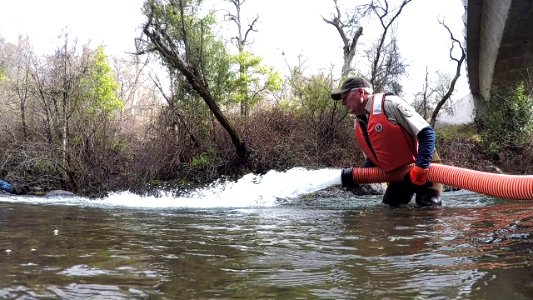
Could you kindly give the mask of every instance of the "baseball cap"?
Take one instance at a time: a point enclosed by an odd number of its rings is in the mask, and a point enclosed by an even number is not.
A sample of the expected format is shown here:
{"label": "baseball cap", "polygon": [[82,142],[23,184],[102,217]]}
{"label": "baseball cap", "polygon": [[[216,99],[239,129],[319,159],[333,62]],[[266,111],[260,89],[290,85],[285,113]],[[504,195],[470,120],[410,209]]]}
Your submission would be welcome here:
{"label": "baseball cap", "polygon": [[365,88],[372,88],[372,86],[365,78],[361,77],[348,77],[342,84],[341,88],[331,93],[331,96],[333,100],[341,100],[341,95],[346,92],[352,89],[364,87]]}

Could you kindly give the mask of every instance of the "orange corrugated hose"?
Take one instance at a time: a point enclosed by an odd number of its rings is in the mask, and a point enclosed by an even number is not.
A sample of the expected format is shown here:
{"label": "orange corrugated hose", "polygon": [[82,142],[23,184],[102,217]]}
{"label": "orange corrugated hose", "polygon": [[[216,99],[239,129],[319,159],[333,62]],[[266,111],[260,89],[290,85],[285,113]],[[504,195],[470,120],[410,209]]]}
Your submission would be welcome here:
{"label": "orange corrugated hose", "polygon": [[[451,186],[499,198],[522,200],[533,200],[533,175],[507,175],[477,171],[440,164],[431,164],[429,168],[428,177],[429,181],[437,182]],[[412,166],[412,164],[392,173],[386,174],[378,168],[353,168],[352,175],[355,183],[374,183],[396,181],[401,181]]]}

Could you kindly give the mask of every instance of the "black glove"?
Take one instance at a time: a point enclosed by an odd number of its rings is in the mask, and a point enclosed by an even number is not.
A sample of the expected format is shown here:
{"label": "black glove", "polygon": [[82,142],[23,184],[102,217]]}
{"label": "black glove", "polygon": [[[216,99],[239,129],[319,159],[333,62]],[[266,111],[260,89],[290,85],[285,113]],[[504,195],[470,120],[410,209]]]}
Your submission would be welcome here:
{"label": "black glove", "polygon": [[349,167],[351,168],[346,168],[342,169],[341,174],[341,181],[342,187],[354,188],[358,186],[358,184],[354,182],[352,172],[353,168]]}
{"label": "black glove", "polygon": [[12,186],[10,192],[10,193],[18,195],[23,195],[29,193],[30,190],[28,186],[24,185],[22,185],[12,184]]}

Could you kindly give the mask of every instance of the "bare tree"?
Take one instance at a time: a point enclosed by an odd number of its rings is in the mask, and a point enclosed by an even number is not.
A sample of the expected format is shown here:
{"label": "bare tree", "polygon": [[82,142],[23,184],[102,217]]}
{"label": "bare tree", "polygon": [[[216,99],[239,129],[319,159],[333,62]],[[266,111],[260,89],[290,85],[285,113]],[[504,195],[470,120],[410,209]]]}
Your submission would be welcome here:
{"label": "bare tree", "polygon": [[232,38],[235,42],[240,54],[244,51],[244,47],[248,44],[248,35],[252,32],[257,32],[257,29],[255,27],[257,21],[258,21],[259,17],[257,16],[247,25],[245,30],[244,30],[242,22],[241,14],[241,10],[242,6],[247,0],[226,0],[233,4],[235,8],[235,14],[228,12],[225,16],[227,19],[235,23],[237,27],[238,31],[238,35]]}
{"label": "bare tree", "polygon": [[[255,25],[259,18],[257,15],[252,22],[248,24],[245,30],[244,30],[242,22],[241,13],[241,8],[246,0],[226,0],[233,4],[235,8],[235,14],[228,12],[225,17],[236,24],[238,31],[238,35],[232,38],[235,42],[238,49],[239,54],[244,54],[244,48],[248,43],[248,35],[252,32],[257,32]],[[240,104],[241,104],[241,116],[247,116],[249,111],[249,106],[247,101],[243,100]],[[246,76],[246,67],[239,63],[239,75],[242,82]],[[248,95],[248,86],[243,84],[238,87],[242,90],[239,92],[243,95]]]}
{"label": "bare tree", "polygon": [[[450,51],[449,52],[449,56],[451,60],[456,62],[456,71],[447,92],[436,105],[431,117],[430,124],[432,126],[434,126],[436,122],[437,116],[439,112],[442,107],[451,96],[455,88],[456,83],[461,74],[461,68],[466,56],[465,50],[460,41],[456,39],[450,29],[442,20],[438,22],[443,25],[446,29],[450,35],[451,43]],[[453,52],[456,46],[460,49],[460,54],[459,58],[455,57]]]}
{"label": "bare tree", "polygon": [[22,138],[24,143],[28,137],[27,114],[27,108],[31,93],[31,80],[32,64],[35,58],[32,48],[29,43],[29,39],[26,37],[19,36],[18,44],[13,47],[9,47],[12,51],[6,51],[5,55],[7,55],[5,64],[6,68],[5,72],[10,80],[6,80],[7,88],[7,96],[9,99],[5,105],[9,105],[15,102],[18,106],[16,116],[13,121],[20,116],[20,122],[22,130]]}
{"label": "bare tree", "polygon": [[362,21],[367,15],[372,14],[376,16],[383,29],[377,41],[371,48],[366,50],[366,55],[371,64],[369,80],[373,85],[375,90],[382,90],[386,87],[398,94],[401,92],[401,87],[399,77],[405,73],[406,65],[403,61],[398,48],[395,33],[392,27],[405,6],[413,0],[403,0],[398,8],[391,8],[389,4],[389,0],[373,0],[366,4],[355,6],[354,10],[347,18],[343,18],[342,13],[338,5],[337,0],[333,0],[335,7],[335,12],[330,19],[322,18],[325,22],[335,27],[340,36],[343,43],[343,66],[341,72],[341,78],[345,78],[353,71],[352,64],[355,57],[359,39],[363,33]]}
{"label": "bare tree", "polygon": [[429,72],[428,67],[426,67],[424,81],[422,91],[416,94],[415,97],[414,108],[424,119],[428,119],[430,112],[431,100],[436,92],[436,89],[432,87],[429,76]]}
{"label": "bare tree", "polygon": [[175,141],[176,145],[180,145],[180,139],[181,135],[180,133],[181,129],[183,129],[192,142],[195,148],[199,148],[199,144],[198,140],[194,135],[190,129],[185,119],[185,118],[176,106],[176,98],[179,96],[175,94],[179,89],[175,87],[181,84],[175,79],[171,81],[172,88],[171,89],[170,94],[165,93],[163,86],[159,78],[155,74],[152,78],[156,86],[160,93],[163,97],[168,105],[169,110],[171,114],[171,118],[172,126],[174,133]]}
{"label": "bare tree", "polygon": [[[366,51],[369,61],[377,61],[378,63],[373,70],[373,75],[370,76],[370,81],[373,86],[375,91],[384,91],[386,90],[395,94],[400,95],[403,90],[401,83],[401,76],[405,74],[407,65],[401,55],[398,46],[395,32],[393,30],[391,40],[387,44],[382,46],[380,51],[377,47],[372,47]],[[375,60],[379,56],[379,60]]]}
{"label": "bare tree", "polygon": [[340,10],[337,0],[333,0],[335,7],[335,12],[329,19],[323,18],[325,22],[335,27],[343,43],[343,65],[341,71],[341,78],[346,78],[352,70],[352,63],[356,53],[358,41],[363,34],[363,27],[360,23],[360,21],[366,14],[370,6],[364,5],[355,7],[353,14],[344,19]]}
{"label": "bare tree", "polygon": [[391,38],[389,43],[386,42],[390,30],[393,30],[393,25],[400,15],[405,6],[413,0],[403,0],[398,8],[392,8],[389,4],[389,0],[373,0],[370,5],[372,12],[376,15],[383,30],[376,44],[372,47],[371,51],[372,55],[371,60],[370,80],[375,90],[383,90],[386,86],[392,89],[397,94],[402,91],[399,82],[398,77],[405,72],[405,65],[402,61],[397,45],[396,38],[394,31],[391,34]]}
{"label": "bare tree", "polygon": [[[413,106],[419,114],[429,121],[437,103],[447,93],[453,77],[449,74],[438,71],[434,72],[431,74],[427,66],[424,81],[421,92],[416,93]],[[449,113],[453,113],[453,108],[447,103],[441,107]],[[435,77],[429,75],[436,76],[436,79],[432,79]]]}
{"label": "bare tree", "polygon": [[119,114],[119,121],[122,126],[122,132],[139,135],[144,131],[152,119],[161,108],[162,104],[159,97],[158,77],[153,78],[149,60],[141,61],[138,56],[134,55],[126,57],[112,57],[112,63],[119,88],[118,97],[124,101],[124,107]]}

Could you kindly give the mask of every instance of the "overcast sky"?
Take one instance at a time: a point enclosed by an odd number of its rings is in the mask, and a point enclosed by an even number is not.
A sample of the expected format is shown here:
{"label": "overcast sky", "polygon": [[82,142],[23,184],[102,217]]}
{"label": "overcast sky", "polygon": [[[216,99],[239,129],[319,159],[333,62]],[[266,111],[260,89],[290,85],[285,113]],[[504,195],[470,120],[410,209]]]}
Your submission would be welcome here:
{"label": "overcast sky", "polygon": [[8,42],[16,43],[19,35],[28,35],[30,43],[38,53],[50,52],[62,45],[62,41],[58,37],[65,28],[72,38],[78,38],[78,46],[91,41],[91,45],[97,46],[103,44],[109,52],[115,54],[134,50],[134,39],[137,29],[143,20],[140,10],[143,0],[12,0],[0,0],[0,36]]}
{"label": "overcast sky", "polygon": [[[104,45],[108,53],[114,55],[134,51],[133,39],[139,32],[139,27],[143,19],[140,9],[144,0],[0,0],[0,37],[11,43],[16,43],[19,35],[27,35],[37,53],[50,53],[63,43],[58,37],[63,29],[67,30],[72,38],[76,37],[80,46],[90,41],[93,46]],[[251,51],[264,58],[264,62],[275,67],[282,72],[286,72],[285,59],[292,65],[296,64],[298,55],[303,55],[307,62],[309,72],[313,72],[320,69],[328,69],[333,64],[340,70],[342,59],[341,41],[336,30],[322,20],[322,16],[329,18],[334,4],[331,0],[246,0],[242,9],[250,19],[259,15],[258,32],[251,35],[252,42]],[[450,43],[448,34],[437,20],[442,19],[449,24],[456,37],[463,41],[462,20],[464,9],[461,0],[415,0],[406,6],[399,20],[398,31],[400,51],[411,65],[408,82],[404,83],[408,92],[421,86],[426,66],[432,71],[438,69],[452,73],[455,68],[454,63],[449,61],[448,54]],[[360,42],[362,46],[371,42],[372,37],[372,28],[367,28]],[[208,0],[207,6],[221,10],[225,7],[223,0]],[[459,87],[461,96],[467,92],[466,74],[464,74]],[[339,0],[340,5],[351,5],[355,1]],[[232,25],[222,32],[230,32],[236,28]]]}

